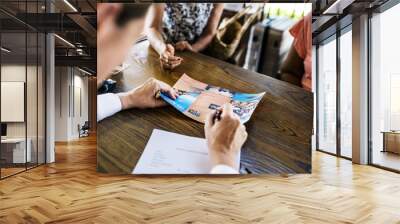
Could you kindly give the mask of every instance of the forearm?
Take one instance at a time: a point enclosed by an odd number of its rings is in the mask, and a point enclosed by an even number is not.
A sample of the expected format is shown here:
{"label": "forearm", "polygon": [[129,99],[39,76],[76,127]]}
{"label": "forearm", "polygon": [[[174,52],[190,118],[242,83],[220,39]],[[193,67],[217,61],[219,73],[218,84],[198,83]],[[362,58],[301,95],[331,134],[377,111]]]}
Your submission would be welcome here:
{"label": "forearm", "polygon": [[100,94],[102,95],[97,95],[97,120],[98,122],[106,118],[111,116],[120,111],[123,110],[131,108],[136,107],[140,104],[137,101],[137,97],[132,97],[132,92],[123,92],[125,93],[120,93],[116,94],[112,93]]}
{"label": "forearm", "polygon": [[280,69],[280,74],[281,72],[280,78],[283,82],[284,81],[297,85],[301,86],[301,80],[302,76],[304,73],[304,66],[303,59],[300,58],[293,45],[292,45]]}
{"label": "forearm", "polygon": [[139,103],[140,98],[135,96],[134,97],[136,89],[132,90],[128,92],[126,92],[118,93],[117,96],[119,97],[121,104],[121,109],[124,110],[131,108],[139,107],[140,103],[140,101]]}
{"label": "forearm", "polygon": [[165,51],[166,47],[166,45],[162,36],[161,32],[157,29],[153,27],[149,28],[147,35],[150,43],[153,48],[157,53],[161,54]]}
{"label": "forearm", "polygon": [[235,169],[238,168],[237,160],[239,155],[238,156],[238,151],[240,154],[240,149],[238,150],[229,149],[227,146],[219,146],[212,147],[214,146],[209,146],[210,148],[211,160],[214,165],[225,165],[231,167]]}
{"label": "forearm", "polygon": [[204,50],[211,42],[214,36],[214,33],[212,32],[207,32],[207,33],[201,36],[200,37],[192,46],[193,50],[196,52],[198,52]]}
{"label": "forearm", "polygon": [[224,3],[217,3],[215,4],[207,25],[204,31],[197,41],[192,46],[193,50],[196,51],[201,51],[205,49],[211,42],[215,35],[216,34],[218,25],[221,18],[224,7]]}
{"label": "forearm", "polygon": [[116,94],[110,93],[105,94],[97,95],[97,120],[98,122],[108,117],[109,117],[122,110],[122,107],[120,99]]}

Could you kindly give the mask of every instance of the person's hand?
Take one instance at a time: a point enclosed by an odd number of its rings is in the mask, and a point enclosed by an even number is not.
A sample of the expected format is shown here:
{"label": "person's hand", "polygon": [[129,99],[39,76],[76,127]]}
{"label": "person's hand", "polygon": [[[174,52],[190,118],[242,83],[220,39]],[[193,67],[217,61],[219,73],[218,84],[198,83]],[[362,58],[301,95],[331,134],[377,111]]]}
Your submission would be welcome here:
{"label": "person's hand", "polygon": [[181,51],[188,50],[194,52],[195,52],[195,51],[191,44],[186,41],[179,41],[175,46],[177,50]]}
{"label": "person's hand", "polygon": [[182,63],[182,58],[175,56],[175,51],[174,47],[170,44],[167,44],[165,49],[163,53],[160,56],[160,62],[163,68],[168,69],[173,69]]}
{"label": "person's hand", "polygon": [[227,165],[235,169],[239,170],[239,164],[237,164],[237,158],[239,155],[242,146],[247,138],[247,134],[245,126],[240,123],[239,117],[235,114],[233,112],[231,104],[225,104],[222,109],[220,120],[215,119],[215,113],[210,113],[207,117],[205,124],[205,134],[209,151],[211,161],[213,166],[218,165]]}
{"label": "person's hand", "polygon": [[176,99],[177,94],[172,87],[165,83],[161,81],[157,80],[153,78],[151,78],[140,86],[128,92],[124,93],[120,93],[118,94],[120,98],[123,110],[136,107],[141,109],[148,108],[152,108],[166,105],[166,102],[159,98],[159,94],[160,92],[168,94],[172,99]]}

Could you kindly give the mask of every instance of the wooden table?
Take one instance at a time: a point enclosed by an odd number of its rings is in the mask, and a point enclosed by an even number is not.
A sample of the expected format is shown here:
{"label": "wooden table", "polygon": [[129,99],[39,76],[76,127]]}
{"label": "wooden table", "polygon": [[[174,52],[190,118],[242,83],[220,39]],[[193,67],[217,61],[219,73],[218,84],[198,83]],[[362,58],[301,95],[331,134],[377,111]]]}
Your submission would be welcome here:
{"label": "wooden table", "polygon": [[[290,173],[311,173],[311,139],[313,124],[313,95],[303,89],[258,73],[248,71],[244,69],[204,55],[190,52],[177,53],[184,58],[183,64],[172,71],[165,71],[160,67],[158,55],[150,48],[148,42],[144,41],[135,45],[132,49],[127,60],[131,65],[124,71],[113,77],[117,82],[117,92],[126,91],[139,85],[151,77],[161,80],[171,85],[175,83],[184,72],[193,78],[203,82],[247,93],[256,93],[266,91],[265,95],[246,126],[249,136],[241,151],[241,173],[269,174]],[[133,109],[120,112],[113,116],[105,119],[98,124],[97,168],[99,172],[122,173],[130,173],[135,166],[154,128],[204,138],[203,125],[187,117],[171,106],[161,108],[153,109]]]}

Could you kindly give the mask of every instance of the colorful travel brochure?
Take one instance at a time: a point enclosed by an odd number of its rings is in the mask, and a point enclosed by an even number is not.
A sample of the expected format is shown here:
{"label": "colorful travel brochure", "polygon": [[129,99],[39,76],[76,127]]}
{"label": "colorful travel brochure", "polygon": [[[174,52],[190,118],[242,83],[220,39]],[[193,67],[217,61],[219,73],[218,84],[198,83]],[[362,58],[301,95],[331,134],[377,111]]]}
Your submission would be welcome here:
{"label": "colorful travel brochure", "polygon": [[228,89],[207,84],[193,79],[184,73],[173,87],[178,94],[178,97],[174,100],[170,98],[167,94],[161,93],[162,100],[163,99],[185,115],[204,124],[207,115],[219,108],[226,103],[231,103],[233,108],[233,112],[239,116],[241,123],[247,122],[260,101],[266,92],[254,94],[236,92]]}

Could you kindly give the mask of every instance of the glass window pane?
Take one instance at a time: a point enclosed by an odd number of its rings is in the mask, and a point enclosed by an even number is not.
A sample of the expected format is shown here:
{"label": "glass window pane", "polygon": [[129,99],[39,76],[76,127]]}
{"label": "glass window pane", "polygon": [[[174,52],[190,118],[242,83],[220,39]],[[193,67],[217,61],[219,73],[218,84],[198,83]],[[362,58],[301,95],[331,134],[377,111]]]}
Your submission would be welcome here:
{"label": "glass window pane", "polygon": [[1,33],[1,47],[8,50],[1,50],[1,122],[3,129],[1,144],[1,168],[2,178],[25,170],[26,161],[30,159],[29,142],[27,145],[26,136],[25,103],[26,79],[26,32]]}
{"label": "glass window pane", "polygon": [[371,99],[372,143],[372,163],[393,169],[400,170],[400,113],[399,109],[400,83],[400,66],[398,54],[400,51],[400,45],[397,43],[400,38],[400,33],[393,27],[398,27],[398,21],[400,21],[400,3],[384,12],[373,16],[371,21],[372,35],[372,56]]}
{"label": "glass window pane", "polygon": [[336,40],[333,40],[323,45],[319,46],[318,51],[318,113],[318,149],[325,151],[332,153],[336,153]]}
{"label": "glass window pane", "polygon": [[[27,119],[26,123],[27,127],[27,138],[28,148],[31,152],[27,165],[28,168],[34,167],[38,165],[38,100],[38,77],[39,69],[38,71],[39,58],[38,56],[39,52],[38,48],[39,42],[39,36],[37,31],[28,27],[27,32],[27,69],[26,92],[27,90],[26,99],[26,106]],[[31,2],[27,2],[26,12],[31,14],[39,12],[39,6],[37,1],[33,1]],[[39,18],[35,16],[31,18],[32,21]]]}
{"label": "glass window pane", "polygon": [[28,51],[27,60],[27,74],[26,87],[27,91],[26,100],[27,105],[26,109],[27,113],[27,141],[29,145],[31,153],[30,154],[30,159],[27,165],[28,168],[33,167],[37,165],[37,159],[38,155],[37,152],[38,148],[37,139],[38,126],[37,113],[37,79],[38,69],[37,65],[38,59],[37,44],[38,38],[36,32],[28,32],[27,35],[27,47]]}
{"label": "glass window pane", "polygon": [[45,49],[45,36],[43,33],[39,33],[38,54],[39,59],[38,70],[38,126],[38,164],[42,164],[45,163],[45,68],[45,56],[46,58]]}
{"label": "glass window pane", "polygon": [[[5,22],[0,25],[1,64],[1,103],[0,110],[2,115],[1,120],[2,138],[0,146],[0,168],[1,178],[8,176],[45,162],[45,76],[44,72],[45,58],[45,35],[36,31],[22,22],[0,11],[0,16]],[[1,6],[8,8],[12,13],[22,17],[27,13],[44,13],[45,0],[34,1],[1,1]]]}
{"label": "glass window pane", "polygon": [[[314,93],[318,92],[316,90],[316,68],[317,61],[316,63],[316,46],[313,45],[312,50],[312,92]],[[316,99],[316,95],[314,94],[314,102],[313,109],[314,107],[313,114],[313,126],[312,145],[312,150],[316,150],[316,129],[317,131],[316,124],[316,116],[317,112],[316,107],[317,104]]]}
{"label": "glass window pane", "polygon": [[340,141],[341,143],[341,155],[347,157],[352,158],[352,32],[350,31],[340,36],[340,101],[340,107],[341,135]]}

